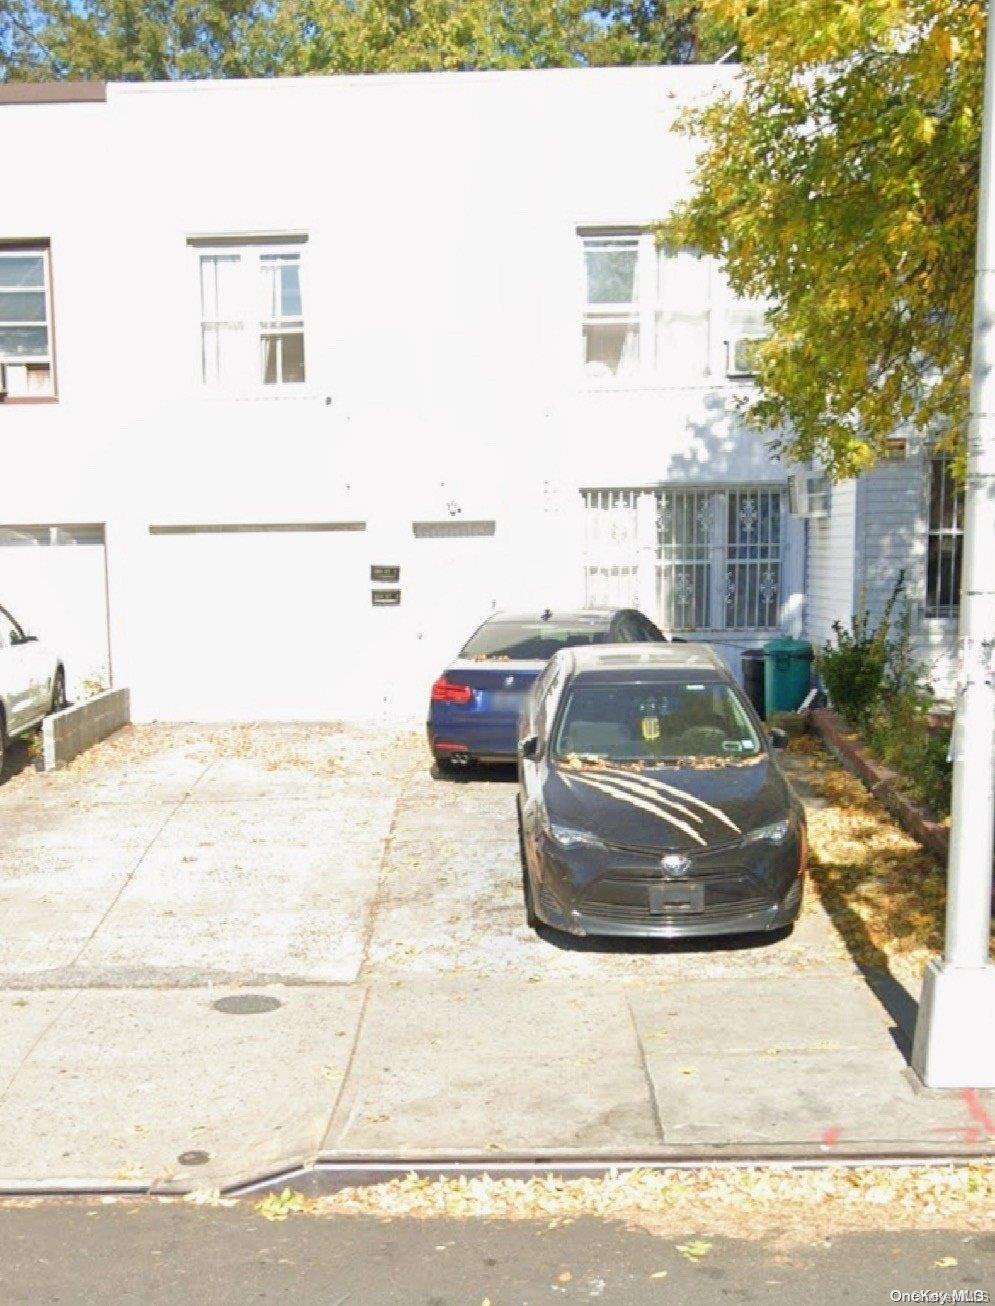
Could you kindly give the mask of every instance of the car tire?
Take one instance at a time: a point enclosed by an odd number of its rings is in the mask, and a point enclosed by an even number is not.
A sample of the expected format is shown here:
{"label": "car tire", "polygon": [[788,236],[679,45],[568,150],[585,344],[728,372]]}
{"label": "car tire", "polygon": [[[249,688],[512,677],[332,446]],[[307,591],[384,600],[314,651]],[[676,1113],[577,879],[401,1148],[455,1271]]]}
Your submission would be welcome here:
{"label": "car tire", "polygon": [[516,798],[516,808],[517,812],[519,849],[522,874],[523,899],[527,926],[532,930],[538,930],[540,922],[535,910],[534,901],[525,848],[524,833],[520,801]]}
{"label": "car tire", "polygon": [[49,715],[65,709],[67,705],[65,673],[61,665],[57,670],[53,681],[52,698]]}

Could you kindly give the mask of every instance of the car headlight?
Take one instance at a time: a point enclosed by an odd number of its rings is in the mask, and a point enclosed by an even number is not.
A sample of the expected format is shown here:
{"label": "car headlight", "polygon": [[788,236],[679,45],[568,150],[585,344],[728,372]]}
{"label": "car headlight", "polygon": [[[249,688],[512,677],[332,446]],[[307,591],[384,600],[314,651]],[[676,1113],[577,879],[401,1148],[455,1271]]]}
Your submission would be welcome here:
{"label": "car headlight", "polygon": [[553,841],[564,848],[586,847],[601,848],[605,846],[599,838],[590,832],[563,825],[555,822],[549,822],[547,830]]}
{"label": "car headlight", "polygon": [[787,839],[791,826],[790,820],[784,819],[758,828],[747,833],[742,840],[743,844],[760,843],[769,843],[777,845],[781,844]]}

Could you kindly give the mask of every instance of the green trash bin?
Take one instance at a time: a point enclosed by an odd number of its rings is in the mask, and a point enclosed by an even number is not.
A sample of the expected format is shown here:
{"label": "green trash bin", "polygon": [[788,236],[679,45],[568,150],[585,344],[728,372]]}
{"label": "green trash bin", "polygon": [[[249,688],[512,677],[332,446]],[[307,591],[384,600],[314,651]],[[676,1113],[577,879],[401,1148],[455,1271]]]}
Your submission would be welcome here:
{"label": "green trash bin", "polygon": [[814,655],[812,645],[807,641],[782,636],[771,640],[763,646],[765,703],[767,716],[774,711],[794,711],[799,707],[810,690],[811,682],[811,667]]}

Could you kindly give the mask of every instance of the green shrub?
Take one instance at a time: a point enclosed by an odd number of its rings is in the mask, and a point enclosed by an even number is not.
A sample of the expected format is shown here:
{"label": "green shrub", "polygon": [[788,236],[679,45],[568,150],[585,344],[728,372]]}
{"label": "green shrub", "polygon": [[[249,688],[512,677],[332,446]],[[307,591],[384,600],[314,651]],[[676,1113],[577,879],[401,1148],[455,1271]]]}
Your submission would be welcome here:
{"label": "green shrub", "polygon": [[947,760],[950,731],[931,725],[929,714],[934,698],[911,648],[911,607],[905,600],[893,628],[893,615],[904,585],[904,574],[900,574],[879,622],[872,630],[867,611],[854,617],[849,630],[835,622],[836,644],[827,643],[818,658],[818,668],[835,709],[860,731],[875,754],[902,777],[906,792],[941,816],[950,812],[951,765]]}
{"label": "green shrub", "polygon": [[904,584],[904,571],[899,576],[878,623],[872,629],[868,611],[855,613],[848,629],[839,621],[832,623],[836,642],[827,642],[817,657],[817,668],[835,710],[854,726],[865,727],[881,700],[892,655],[892,644],[890,635],[893,612]]}
{"label": "green shrub", "polygon": [[929,700],[919,693],[905,691],[886,697],[869,720],[865,733],[867,742],[880,759],[899,773],[910,796],[926,805],[940,817],[949,813],[952,766],[947,759],[950,734],[949,729],[931,726],[928,714]]}

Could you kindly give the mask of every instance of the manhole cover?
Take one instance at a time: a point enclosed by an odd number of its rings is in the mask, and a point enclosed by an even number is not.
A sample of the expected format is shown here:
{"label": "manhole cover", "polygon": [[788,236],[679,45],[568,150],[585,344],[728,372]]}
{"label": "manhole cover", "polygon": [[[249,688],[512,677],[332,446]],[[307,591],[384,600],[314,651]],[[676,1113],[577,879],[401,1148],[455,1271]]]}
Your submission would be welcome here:
{"label": "manhole cover", "polygon": [[213,1003],[214,1009],[226,1014],[260,1014],[272,1011],[281,1007],[282,1003],[274,997],[260,994],[237,994],[224,997]]}
{"label": "manhole cover", "polygon": [[186,1167],[199,1166],[207,1163],[210,1159],[210,1154],[202,1150],[191,1150],[180,1154],[177,1159],[180,1164]]}

